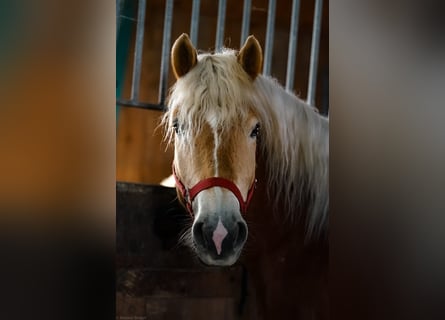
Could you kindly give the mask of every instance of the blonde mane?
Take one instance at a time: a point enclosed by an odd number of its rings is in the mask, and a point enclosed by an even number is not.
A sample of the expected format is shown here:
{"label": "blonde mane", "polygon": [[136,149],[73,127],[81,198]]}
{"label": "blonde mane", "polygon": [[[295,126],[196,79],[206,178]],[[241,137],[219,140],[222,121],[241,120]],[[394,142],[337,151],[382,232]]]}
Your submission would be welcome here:
{"label": "blonde mane", "polygon": [[235,51],[225,49],[221,52],[214,54],[200,54],[196,66],[177,81],[170,91],[167,111],[162,119],[167,139],[171,142],[173,121],[190,126],[194,130],[183,130],[187,134],[197,134],[210,111],[214,116],[216,123],[221,129],[230,128],[233,118],[245,119],[250,110],[255,113],[261,124],[260,148],[266,164],[268,183],[271,187],[268,194],[275,205],[284,200],[285,216],[295,222],[297,217],[296,208],[303,205],[307,212],[306,220],[307,228],[307,236],[318,235],[327,230],[329,205],[328,169],[329,153],[329,141],[328,137],[329,125],[328,119],[318,114],[316,110],[292,94],[286,92],[280,84],[272,78],[259,75],[253,82],[238,63]]}

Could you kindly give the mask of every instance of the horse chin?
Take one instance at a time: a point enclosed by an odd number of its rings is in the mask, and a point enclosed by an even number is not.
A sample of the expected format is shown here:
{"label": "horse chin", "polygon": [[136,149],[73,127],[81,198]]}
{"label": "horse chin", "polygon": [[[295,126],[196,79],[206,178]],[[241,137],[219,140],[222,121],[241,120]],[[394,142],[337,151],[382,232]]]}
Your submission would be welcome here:
{"label": "horse chin", "polygon": [[197,252],[199,259],[203,264],[207,266],[228,267],[234,265],[237,261],[239,257],[240,252],[227,256],[215,258],[211,255],[207,253]]}

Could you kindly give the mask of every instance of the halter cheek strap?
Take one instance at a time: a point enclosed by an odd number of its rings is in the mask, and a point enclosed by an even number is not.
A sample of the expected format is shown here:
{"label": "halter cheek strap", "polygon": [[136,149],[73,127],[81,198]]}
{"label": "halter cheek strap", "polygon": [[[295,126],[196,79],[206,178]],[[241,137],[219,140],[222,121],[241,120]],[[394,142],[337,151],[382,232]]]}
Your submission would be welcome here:
{"label": "halter cheek strap", "polygon": [[187,189],[179,178],[176,173],[174,163],[172,166],[172,170],[175,181],[178,188],[185,201],[186,207],[190,214],[193,214],[192,203],[195,198],[201,191],[214,187],[221,187],[230,190],[235,196],[237,198],[240,205],[240,210],[242,214],[246,214],[248,206],[253,196],[253,193],[256,186],[257,179],[255,179],[248,191],[247,198],[245,202],[238,187],[231,181],[227,179],[219,177],[213,177],[209,178],[199,181],[196,185],[189,189]]}

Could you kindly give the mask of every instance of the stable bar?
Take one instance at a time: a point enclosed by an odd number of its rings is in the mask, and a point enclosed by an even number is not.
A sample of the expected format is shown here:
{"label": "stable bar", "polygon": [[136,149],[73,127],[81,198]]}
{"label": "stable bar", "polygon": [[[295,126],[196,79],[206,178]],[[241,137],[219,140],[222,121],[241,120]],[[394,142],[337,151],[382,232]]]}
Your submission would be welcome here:
{"label": "stable bar", "polygon": [[218,9],[217,30],[216,30],[215,51],[219,51],[223,46],[224,32],[225,21],[226,9],[226,0],[219,0]]}
{"label": "stable bar", "polygon": [[300,0],[293,0],[292,7],[290,32],[289,39],[288,58],[287,62],[286,79],[286,91],[292,92],[294,86],[296,53],[297,52],[298,34],[299,13],[300,5]]}
{"label": "stable bar", "polygon": [[244,0],[243,14],[242,23],[242,27],[240,44],[240,48],[242,47],[247,38],[249,34],[250,25],[251,7],[251,0]]}
{"label": "stable bar", "polygon": [[263,75],[270,75],[271,66],[273,50],[273,46],[274,30],[275,21],[276,1],[274,0],[269,0],[268,13],[267,24],[266,35],[265,46],[265,50],[263,70]]}
{"label": "stable bar", "polygon": [[138,7],[137,26],[135,44],[134,55],[133,72],[131,92],[131,100],[137,100],[139,96],[140,81],[142,60],[142,56],[144,33],[145,18],[146,4],[146,0],[138,0]]}
{"label": "stable bar", "polygon": [[311,54],[309,74],[308,90],[307,95],[307,103],[314,106],[315,100],[315,96],[317,76],[318,59],[319,49],[320,32],[321,28],[322,8],[322,0],[316,0],[315,4],[314,15],[314,20],[312,37]]}
{"label": "stable bar", "polygon": [[122,99],[118,99],[116,102],[116,104],[120,106],[131,107],[146,109],[156,110],[163,111],[165,107],[165,106],[161,104],[157,104],[145,103],[137,101],[131,100]]}
{"label": "stable bar", "polygon": [[192,11],[191,21],[190,32],[190,37],[192,44],[196,47],[197,47],[199,24],[200,4],[200,0],[193,0]]}
{"label": "stable bar", "polygon": [[165,101],[166,92],[168,83],[169,61],[170,53],[171,31],[172,24],[173,18],[173,0],[167,0],[165,8],[164,25],[163,36],[162,51],[161,62],[160,77],[159,96],[158,100],[160,105],[164,105]]}

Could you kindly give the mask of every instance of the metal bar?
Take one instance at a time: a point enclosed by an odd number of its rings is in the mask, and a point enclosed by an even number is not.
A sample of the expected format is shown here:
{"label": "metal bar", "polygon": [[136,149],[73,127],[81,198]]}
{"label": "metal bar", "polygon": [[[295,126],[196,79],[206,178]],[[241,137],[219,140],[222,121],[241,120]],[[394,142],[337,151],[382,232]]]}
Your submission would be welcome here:
{"label": "metal bar", "polygon": [[325,69],[325,71],[321,73],[322,78],[322,93],[321,110],[321,114],[326,115],[330,114],[329,113],[329,74]]}
{"label": "metal bar", "polygon": [[200,4],[200,0],[193,0],[192,11],[191,21],[190,32],[190,36],[192,44],[196,47],[197,47],[199,24]]}
{"label": "metal bar", "polygon": [[131,100],[137,100],[139,96],[140,81],[142,60],[142,56],[144,33],[145,18],[146,4],[146,0],[139,0],[138,5],[137,27],[134,54],[133,75],[132,79],[131,96]]}
{"label": "metal bar", "polygon": [[307,101],[309,105],[314,105],[315,101],[315,96],[317,76],[318,59],[319,49],[320,32],[321,28],[322,8],[322,0],[316,0],[315,4],[314,15],[314,20],[312,37],[311,54],[309,74],[308,90],[307,95]]}
{"label": "metal bar", "polygon": [[224,32],[225,21],[226,11],[226,0],[219,0],[218,7],[218,12],[217,27],[216,34],[215,47],[215,51],[219,51],[223,46]]}
{"label": "metal bar", "polygon": [[164,105],[166,93],[168,82],[169,62],[170,50],[171,34],[171,30],[173,18],[173,0],[166,0],[166,3],[164,21],[163,39],[162,48],[161,65],[160,76],[159,99],[159,105]]}
{"label": "metal bar", "polygon": [[241,39],[240,44],[240,48],[242,47],[247,38],[249,34],[250,23],[251,9],[251,0],[244,0],[243,14],[242,23]]}
{"label": "metal bar", "polygon": [[133,100],[118,99],[116,102],[116,104],[120,106],[131,107],[146,109],[157,110],[161,111],[165,110],[165,106],[161,104],[157,104],[145,103]]}
{"label": "metal bar", "polygon": [[266,35],[265,46],[265,50],[263,70],[263,75],[270,75],[273,50],[274,27],[275,23],[276,0],[269,0],[268,13],[267,24]]}
{"label": "metal bar", "polygon": [[289,42],[288,55],[286,77],[286,91],[292,91],[294,86],[296,53],[297,52],[298,36],[299,11],[300,7],[300,0],[293,0],[292,7],[291,25],[290,28]]}

